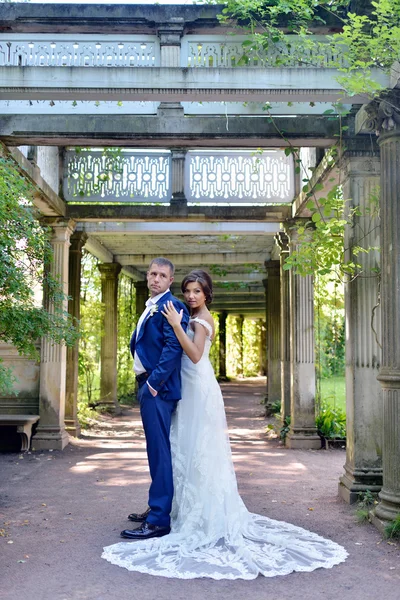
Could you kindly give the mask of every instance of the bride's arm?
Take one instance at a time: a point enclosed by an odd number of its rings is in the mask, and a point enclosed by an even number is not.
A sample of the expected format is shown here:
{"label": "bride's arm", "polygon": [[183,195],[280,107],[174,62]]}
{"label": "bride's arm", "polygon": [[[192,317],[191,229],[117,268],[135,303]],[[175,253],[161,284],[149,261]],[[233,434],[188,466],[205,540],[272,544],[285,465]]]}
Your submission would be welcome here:
{"label": "bride's arm", "polygon": [[172,327],[177,338],[184,351],[186,354],[194,364],[198,363],[202,356],[204,351],[206,336],[206,332],[203,326],[197,323],[194,323],[195,327],[194,331],[195,333],[193,341],[189,339],[181,325],[181,322],[183,310],[178,313],[175,308],[172,302],[168,301],[163,308],[162,314],[165,316]]}

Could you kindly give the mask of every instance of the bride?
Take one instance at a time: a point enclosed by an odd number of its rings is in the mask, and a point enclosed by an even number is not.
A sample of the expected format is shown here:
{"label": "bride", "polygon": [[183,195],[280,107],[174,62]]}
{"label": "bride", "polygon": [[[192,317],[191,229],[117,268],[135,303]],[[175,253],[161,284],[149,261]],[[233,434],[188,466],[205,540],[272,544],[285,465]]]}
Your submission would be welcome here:
{"label": "bride", "polygon": [[172,424],[170,437],[172,453],[174,482],[174,496],[171,515],[171,534],[162,537],[133,542],[121,542],[104,548],[102,557],[114,564],[133,571],[174,578],[187,579],[205,577],[216,579],[254,579],[260,574],[269,577],[288,574],[294,571],[311,571],[320,567],[329,568],[345,560],[347,553],[341,546],[316,534],[290,524],[252,513],[247,510],[239,494],[232,459],[222,395],[209,359],[210,348],[214,337],[213,319],[207,307],[212,299],[212,282],[210,276],[202,270],[195,270],[185,277],[181,286],[184,297],[191,310],[191,317],[186,334],[181,326],[182,310],[179,314],[171,303],[165,304],[163,313],[173,328],[183,350],[181,373],[182,379],[182,398],[178,405]]}

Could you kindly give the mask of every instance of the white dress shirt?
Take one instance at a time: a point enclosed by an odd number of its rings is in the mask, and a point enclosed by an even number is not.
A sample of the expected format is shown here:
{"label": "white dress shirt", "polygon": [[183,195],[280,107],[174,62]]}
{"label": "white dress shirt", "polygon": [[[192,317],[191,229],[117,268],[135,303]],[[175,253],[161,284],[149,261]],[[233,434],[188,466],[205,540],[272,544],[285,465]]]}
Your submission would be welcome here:
{"label": "white dress shirt", "polygon": [[[145,319],[154,305],[156,305],[161,298],[170,291],[169,289],[164,292],[152,298],[149,298],[146,302],[146,307],[139,319],[136,330],[136,340],[140,330],[142,326]],[[146,372],[146,371],[141,362],[137,353],[135,349],[134,358],[134,371],[136,375],[139,375]]]}

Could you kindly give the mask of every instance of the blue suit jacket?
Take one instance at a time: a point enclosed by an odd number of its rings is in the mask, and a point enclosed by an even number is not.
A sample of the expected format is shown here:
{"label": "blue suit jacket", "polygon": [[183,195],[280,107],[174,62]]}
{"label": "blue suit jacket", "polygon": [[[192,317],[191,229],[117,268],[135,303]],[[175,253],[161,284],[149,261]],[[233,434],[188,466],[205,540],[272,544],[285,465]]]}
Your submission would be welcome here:
{"label": "blue suit jacket", "polygon": [[148,382],[160,395],[164,400],[179,400],[181,396],[181,381],[180,374],[182,349],[171,326],[161,312],[165,303],[170,299],[179,313],[183,309],[182,327],[186,330],[189,319],[189,314],[185,305],[176,298],[168,291],[157,303],[158,311],[147,315],[139,331],[138,339],[136,339],[136,328],[131,338],[130,347],[133,358],[136,351],[143,366],[149,375]]}

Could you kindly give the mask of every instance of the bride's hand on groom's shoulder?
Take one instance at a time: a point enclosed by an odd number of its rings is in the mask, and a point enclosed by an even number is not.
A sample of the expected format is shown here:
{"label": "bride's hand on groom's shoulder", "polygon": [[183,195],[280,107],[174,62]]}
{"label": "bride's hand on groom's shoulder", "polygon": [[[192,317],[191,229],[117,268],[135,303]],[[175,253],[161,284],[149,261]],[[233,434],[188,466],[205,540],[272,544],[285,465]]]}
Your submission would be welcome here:
{"label": "bride's hand on groom's shoulder", "polygon": [[163,306],[163,310],[161,312],[166,318],[169,323],[172,327],[178,327],[181,323],[183,315],[183,308],[178,313],[172,301],[167,301],[167,303]]}

